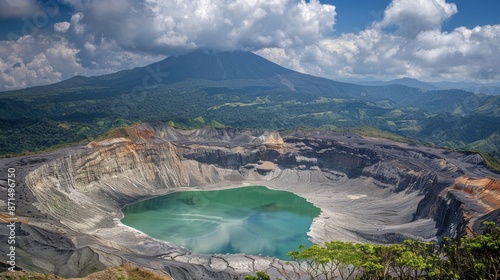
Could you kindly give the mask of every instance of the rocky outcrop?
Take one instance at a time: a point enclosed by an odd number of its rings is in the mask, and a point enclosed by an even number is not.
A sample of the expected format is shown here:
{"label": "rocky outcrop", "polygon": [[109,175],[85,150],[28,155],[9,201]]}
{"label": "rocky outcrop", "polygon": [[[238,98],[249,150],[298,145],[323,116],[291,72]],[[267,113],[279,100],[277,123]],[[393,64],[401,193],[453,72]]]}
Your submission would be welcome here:
{"label": "rocky outcrop", "polygon": [[[476,227],[484,219],[498,219],[498,175],[487,170],[477,159],[473,162],[463,160],[463,154],[377,139],[362,138],[354,134],[319,131],[298,131],[286,133],[207,128],[196,130],[178,130],[160,123],[143,123],[126,129],[129,136],[92,142],[84,147],[60,151],[34,159],[23,167],[25,186],[20,186],[23,194],[31,199],[18,214],[31,218],[28,233],[43,228],[44,235],[65,238],[67,245],[52,243],[26,243],[20,246],[27,257],[48,246],[55,251],[67,250],[51,263],[43,264],[41,260],[21,263],[27,268],[70,276],[69,266],[82,276],[94,267],[99,268],[129,262],[171,274],[176,279],[228,279],[240,277],[255,270],[264,270],[277,277],[297,280],[301,276],[295,265],[270,257],[235,255],[199,255],[172,244],[155,240],[120,223],[121,209],[124,205],[147,198],[185,189],[216,189],[256,184],[293,192],[306,198],[322,210],[320,216],[314,220],[309,233],[312,240],[319,243],[332,240],[387,243],[409,238],[438,241],[443,235],[455,236]],[[29,161],[29,157],[8,161],[14,165]]]}

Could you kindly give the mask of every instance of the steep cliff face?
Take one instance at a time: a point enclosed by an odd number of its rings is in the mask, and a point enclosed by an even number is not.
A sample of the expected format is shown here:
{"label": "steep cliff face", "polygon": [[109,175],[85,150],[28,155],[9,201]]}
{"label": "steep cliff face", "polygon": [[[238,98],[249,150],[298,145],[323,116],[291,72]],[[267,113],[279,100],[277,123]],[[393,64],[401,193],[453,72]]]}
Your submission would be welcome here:
{"label": "steep cliff face", "polygon": [[[395,242],[408,238],[435,240],[444,235],[456,235],[473,228],[481,221],[487,218],[498,219],[500,206],[498,202],[500,186],[497,175],[486,170],[480,163],[463,161],[461,154],[423,147],[419,147],[377,139],[367,139],[348,133],[301,131],[285,133],[206,128],[188,131],[178,130],[160,123],[143,123],[127,129],[128,136],[89,143],[85,148],[60,154],[55,159],[37,162],[26,177],[26,184],[36,198],[35,206],[42,213],[64,225],[80,244],[92,244],[89,249],[96,251],[102,256],[116,254],[132,262],[165,271],[180,273],[185,269],[200,279],[212,279],[197,276],[221,273],[228,277],[247,273],[264,265],[264,270],[281,271],[274,274],[280,277],[295,269],[292,265],[287,268],[277,260],[256,257],[208,256],[192,254],[183,248],[153,240],[120,224],[121,208],[128,203],[178,190],[235,187],[247,184],[263,184],[273,188],[291,191],[303,196],[322,209],[320,216],[312,223],[310,235],[313,241],[321,243],[333,239],[356,241]],[[119,264],[119,261],[110,261],[105,264]]]}
{"label": "steep cliff face", "polygon": [[[450,230],[443,233],[448,236],[461,235],[465,232],[469,234],[481,228],[483,220],[492,220],[500,223],[500,215],[497,214],[500,207],[500,181],[489,178],[473,178],[462,176],[456,179],[451,186],[443,191],[440,195],[446,202],[446,206],[442,205],[443,212],[447,214],[447,219],[451,221],[448,227]],[[458,232],[453,232],[453,229],[457,229]],[[443,224],[447,224],[445,221]]]}
{"label": "steep cliff face", "polygon": [[126,141],[98,146],[79,155],[68,155],[61,159],[45,164],[27,176],[27,182],[33,190],[39,201],[39,209],[52,215],[76,229],[89,230],[99,227],[103,223],[109,223],[109,212],[116,213],[119,208],[125,204],[135,201],[139,198],[153,196],[156,192],[175,187],[206,184],[218,181],[224,178],[223,172],[212,166],[199,164],[191,161],[182,161],[176,153],[176,147],[169,143],[153,144],[137,144]]}
{"label": "steep cliff face", "polygon": [[453,238],[474,232],[476,232],[482,228],[482,222],[486,220],[500,222],[500,217],[499,213],[500,204],[498,199],[500,195],[500,184],[498,180],[487,178],[478,179],[460,175],[453,179],[441,178],[437,182],[434,187],[430,188],[424,193],[425,197],[421,202],[415,214],[415,218],[431,217],[436,221],[436,225],[439,229],[437,233],[438,237],[448,236]]}

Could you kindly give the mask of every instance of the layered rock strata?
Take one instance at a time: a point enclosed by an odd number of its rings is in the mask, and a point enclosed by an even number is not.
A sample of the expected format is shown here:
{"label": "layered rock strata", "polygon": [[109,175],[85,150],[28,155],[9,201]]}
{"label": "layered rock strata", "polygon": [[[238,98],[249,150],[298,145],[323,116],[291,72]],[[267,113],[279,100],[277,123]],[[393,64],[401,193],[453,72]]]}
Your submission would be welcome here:
{"label": "layered rock strata", "polygon": [[[363,138],[353,134],[318,131],[273,132],[207,128],[189,131],[178,130],[160,123],[142,123],[128,129],[128,136],[90,143],[84,147],[65,149],[48,154],[1,160],[4,175],[7,167],[15,167],[22,180],[17,188],[20,201],[17,214],[25,218],[18,226],[19,267],[66,276],[80,276],[105,267],[128,262],[171,274],[175,279],[232,279],[260,269],[282,279],[299,279],[301,275],[296,265],[270,257],[240,255],[200,255],[175,245],[153,239],[120,223],[122,207],[130,203],[175,191],[221,189],[256,184],[293,192],[307,199],[322,210],[320,216],[314,220],[309,233],[311,240],[318,243],[333,240],[386,243],[398,242],[408,238],[439,241],[443,235],[457,236],[480,228],[481,221],[499,218],[500,176],[485,167],[482,159],[474,155],[416,146],[379,139]],[[2,239],[6,238],[7,232],[1,229]],[[5,186],[1,194],[6,195]]]}

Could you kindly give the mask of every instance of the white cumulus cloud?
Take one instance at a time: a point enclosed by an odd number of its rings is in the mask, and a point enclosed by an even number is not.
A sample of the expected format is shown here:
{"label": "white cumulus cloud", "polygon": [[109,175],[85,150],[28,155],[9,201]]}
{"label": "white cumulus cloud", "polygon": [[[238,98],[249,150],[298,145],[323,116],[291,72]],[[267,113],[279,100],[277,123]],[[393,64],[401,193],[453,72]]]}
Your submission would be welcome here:
{"label": "white cumulus cloud", "polygon": [[71,24],[68,22],[59,22],[54,24],[54,30],[57,32],[65,33],[69,28]]}
{"label": "white cumulus cloud", "polygon": [[448,19],[456,13],[457,13],[457,6],[453,3],[448,3],[444,0],[393,0],[391,4],[385,10],[383,20],[379,23],[380,27],[387,27],[394,26],[398,27],[399,34],[408,37],[413,37],[422,31],[433,29],[440,29],[443,22]]}
{"label": "white cumulus cloud", "polygon": [[79,50],[71,46],[65,38],[54,36],[49,37],[42,35],[33,36],[26,35],[15,41],[2,41],[0,44],[0,85],[2,85],[4,90],[21,88],[58,82],[62,79],[69,78],[79,73],[84,73],[85,71],[77,60],[76,56]]}
{"label": "white cumulus cloud", "polygon": [[335,6],[322,4],[317,0],[306,2],[302,0],[211,0],[189,1],[166,0],[122,1],[120,6],[114,1],[88,1],[82,6],[77,22],[96,37],[114,41],[124,49],[151,52],[168,55],[174,52],[183,52],[196,48],[209,48],[219,50],[234,50],[238,49],[257,50],[266,47],[283,47],[287,45],[301,45],[313,43],[332,32],[334,23]]}

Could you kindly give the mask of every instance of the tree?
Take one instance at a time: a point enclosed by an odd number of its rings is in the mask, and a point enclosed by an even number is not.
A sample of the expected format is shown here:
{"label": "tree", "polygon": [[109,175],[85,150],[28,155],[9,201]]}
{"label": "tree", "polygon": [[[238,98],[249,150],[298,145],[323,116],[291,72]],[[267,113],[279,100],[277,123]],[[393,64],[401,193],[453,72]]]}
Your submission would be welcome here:
{"label": "tree", "polygon": [[301,270],[305,272],[312,279],[317,279],[322,276],[326,279],[331,279],[335,278],[337,268],[336,264],[332,262],[331,258],[328,253],[326,248],[316,244],[314,244],[310,247],[306,248],[302,245],[299,246],[298,250],[293,251],[288,253],[292,260],[297,261]]}
{"label": "tree", "polygon": [[360,244],[363,255],[362,272],[360,276],[361,279],[388,279],[389,273],[392,267],[393,253],[394,253],[389,246],[385,246],[370,244]]}
{"label": "tree", "polygon": [[447,259],[445,263],[449,277],[463,277],[478,279],[490,279],[495,280],[500,279],[500,228],[493,222],[483,222],[486,228],[483,233],[472,238],[463,237],[453,240],[446,237],[443,251]]}
{"label": "tree", "polygon": [[363,262],[363,257],[364,253],[361,245],[349,242],[332,241],[325,244],[330,259],[335,265],[341,279],[348,279],[354,275],[362,266]]}
{"label": "tree", "polygon": [[245,276],[244,280],[270,280],[270,276],[266,273],[262,271],[257,271],[256,274],[256,276],[250,275]]}
{"label": "tree", "polygon": [[311,279],[336,279],[337,276],[343,279],[348,279],[352,278],[361,270],[363,263],[365,253],[362,245],[349,242],[334,241],[330,242],[326,242],[324,247],[319,245],[315,244],[308,248],[305,248],[301,245],[298,250],[289,253],[289,256],[294,260],[298,262],[301,269],[308,274]]}

